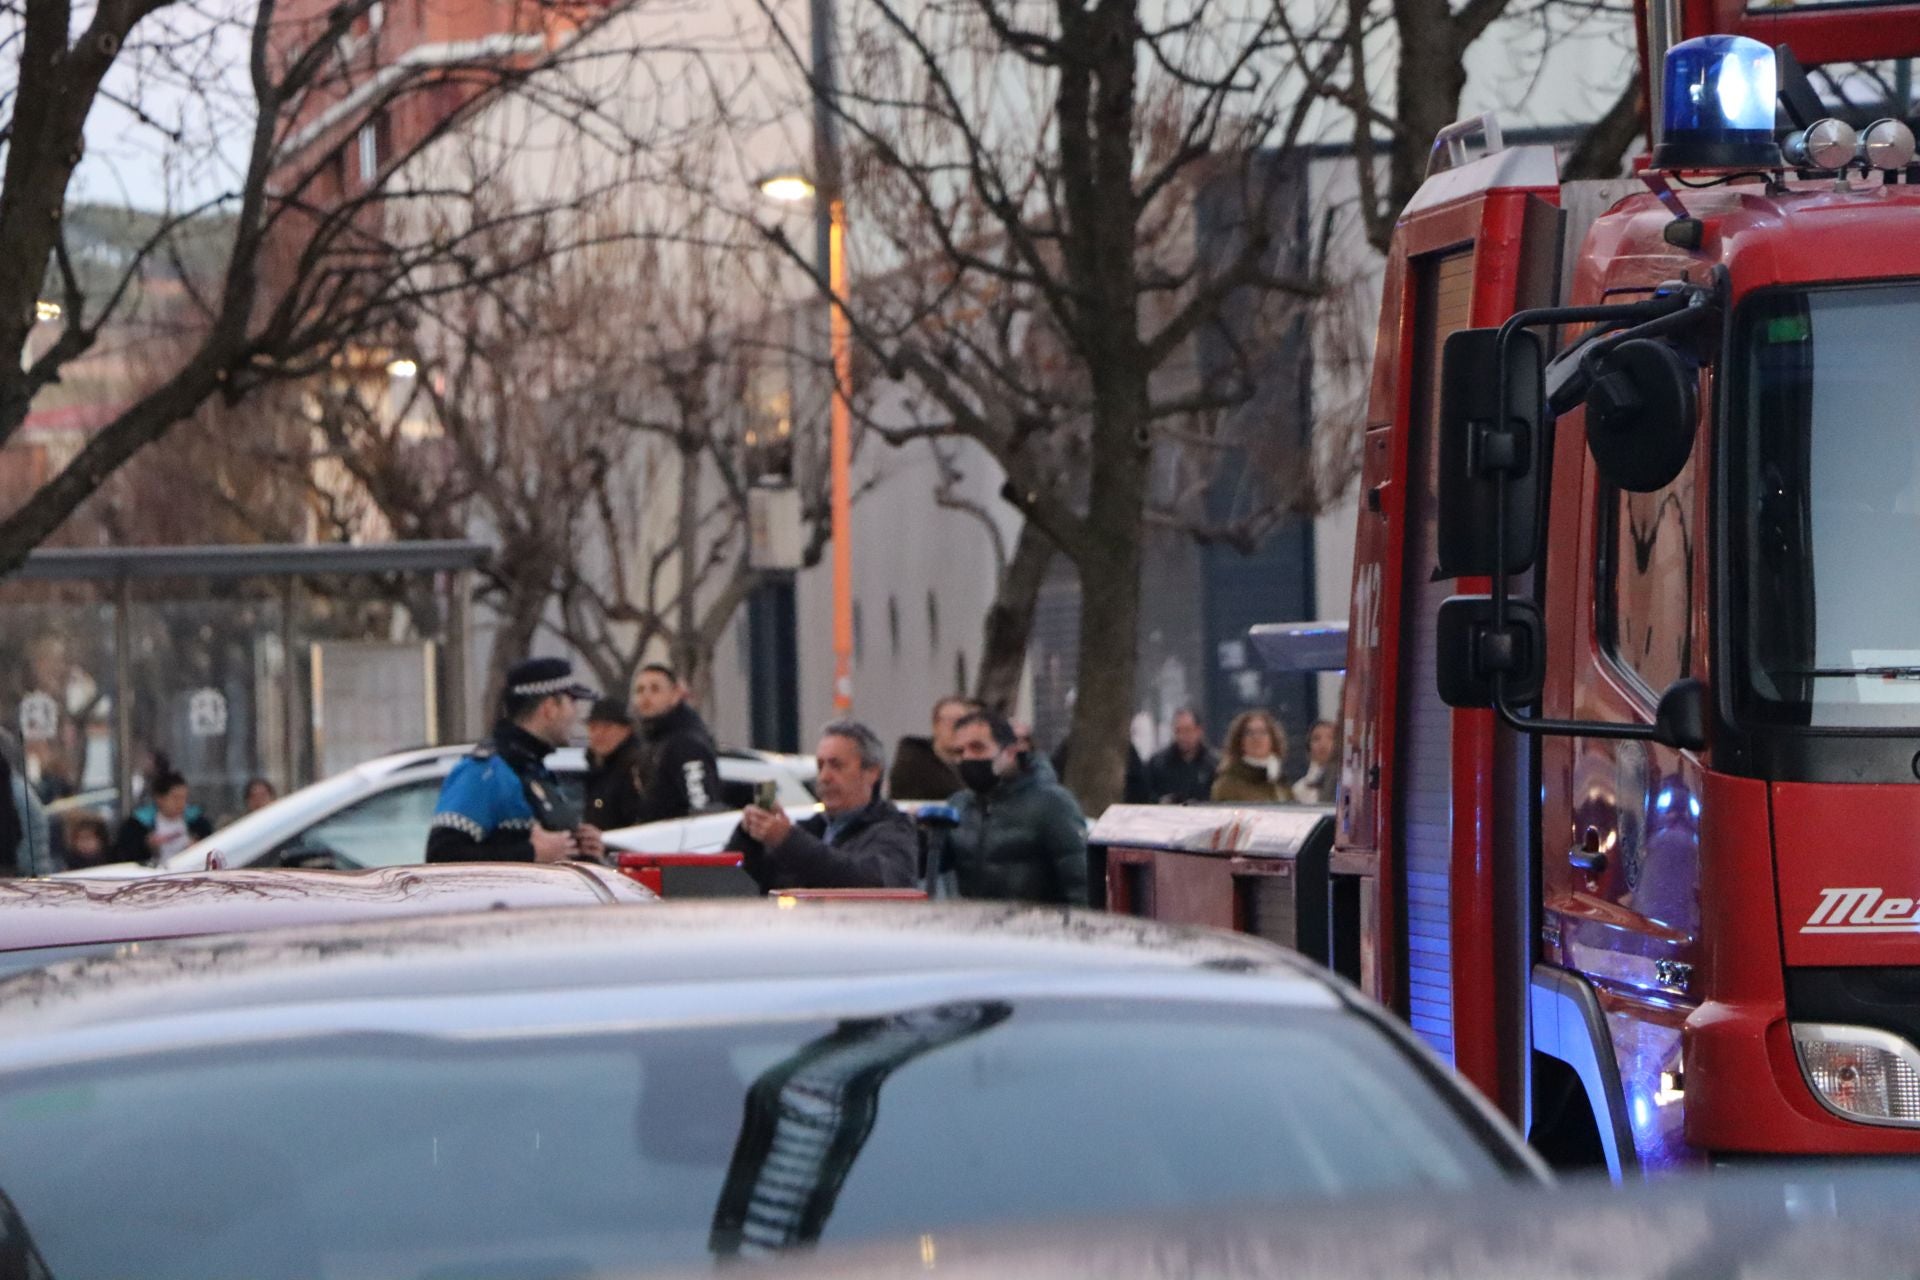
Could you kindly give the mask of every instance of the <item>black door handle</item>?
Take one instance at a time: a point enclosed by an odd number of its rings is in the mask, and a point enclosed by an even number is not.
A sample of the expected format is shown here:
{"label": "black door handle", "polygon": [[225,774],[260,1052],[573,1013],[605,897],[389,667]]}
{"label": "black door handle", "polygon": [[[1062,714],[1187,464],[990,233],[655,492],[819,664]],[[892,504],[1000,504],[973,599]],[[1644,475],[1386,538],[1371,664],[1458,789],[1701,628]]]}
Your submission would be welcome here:
{"label": "black door handle", "polygon": [[1584,829],[1580,845],[1568,852],[1569,862],[1575,868],[1593,877],[1603,874],[1608,864],[1607,854],[1602,852],[1600,835],[1597,828],[1590,826]]}

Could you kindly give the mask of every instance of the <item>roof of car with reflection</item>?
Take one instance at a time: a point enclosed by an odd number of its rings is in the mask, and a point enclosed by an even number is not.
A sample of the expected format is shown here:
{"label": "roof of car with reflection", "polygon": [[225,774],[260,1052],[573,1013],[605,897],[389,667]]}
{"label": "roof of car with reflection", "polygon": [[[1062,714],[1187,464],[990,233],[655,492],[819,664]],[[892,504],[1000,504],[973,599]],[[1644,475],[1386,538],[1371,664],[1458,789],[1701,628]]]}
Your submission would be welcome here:
{"label": "roof of car with reflection", "polygon": [[[192,1035],[375,1029],[463,1033],[522,1025],[566,1025],[569,1019],[794,1016],[802,1009],[838,1011],[1000,993],[1230,999],[1331,1009],[1341,1002],[1330,979],[1293,953],[1247,936],[1081,911],[989,904],[782,902],[766,900],[426,917],[160,944],[132,956],[82,960],[35,969],[0,981],[0,1070],[26,1035],[145,1024],[139,1040],[153,1044],[167,1022],[200,1026]],[[323,1007],[349,1012],[321,1025],[305,1012]]]}
{"label": "roof of car with reflection", "polygon": [[0,881],[0,952],[340,923],[390,916],[472,912],[506,908],[562,907],[652,900],[655,895],[626,877],[597,866],[528,863],[415,866],[350,872],[256,869],[156,874],[133,880],[44,879]]}

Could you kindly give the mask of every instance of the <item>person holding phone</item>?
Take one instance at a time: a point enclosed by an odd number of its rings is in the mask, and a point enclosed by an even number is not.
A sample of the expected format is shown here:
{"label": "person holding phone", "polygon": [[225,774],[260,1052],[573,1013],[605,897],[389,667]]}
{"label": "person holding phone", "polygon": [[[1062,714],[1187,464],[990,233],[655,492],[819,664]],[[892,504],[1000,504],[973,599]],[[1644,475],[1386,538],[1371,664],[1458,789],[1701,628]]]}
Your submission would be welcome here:
{"label": "person holding phone", "polygon": [[828,725],[822,732],[816,755],[818,774],[816,785],[823,811],[797,822],[779,808],[773,783],[764,783],[754,805],[745,810],[727,848],[743,854],[745,870],[764,891],[798,888],[912,888],[919,882],[919,835],[911,819],[880,794],[886,764],[884,745],[868,726],[845,719]]}

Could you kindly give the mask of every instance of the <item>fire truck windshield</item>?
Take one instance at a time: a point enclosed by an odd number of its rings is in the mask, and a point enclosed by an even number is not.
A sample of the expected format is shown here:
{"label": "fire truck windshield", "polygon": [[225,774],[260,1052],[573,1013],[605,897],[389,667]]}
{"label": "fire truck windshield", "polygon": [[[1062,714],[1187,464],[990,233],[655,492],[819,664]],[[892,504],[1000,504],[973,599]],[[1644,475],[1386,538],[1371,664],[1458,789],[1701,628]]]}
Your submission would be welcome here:
{"label": "fire truck windshield", "polygon": [[1735,347],[1740,354],[1732,403],[1731,503],[1733,635],[1743,638],[1735,683],[1741,717],[1774,724],[1874,730],[1920,728],[1920,449],[1920,395],[1916,395],[1916,353],[1920,353],[1920,284],[1771,291],[1744,307]]}

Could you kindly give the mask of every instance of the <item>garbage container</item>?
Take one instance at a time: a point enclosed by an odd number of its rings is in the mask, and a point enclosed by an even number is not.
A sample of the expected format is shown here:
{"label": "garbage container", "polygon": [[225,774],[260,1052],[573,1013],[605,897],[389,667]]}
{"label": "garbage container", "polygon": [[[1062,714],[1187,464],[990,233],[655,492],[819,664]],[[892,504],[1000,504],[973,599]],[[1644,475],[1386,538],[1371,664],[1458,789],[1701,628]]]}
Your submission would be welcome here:
{"label": "garbage container", "polygon": [[1329,806],[1155,806],[1119,805],[1104,812],[1088,837],[1096,865],[1104,864],[1107,905],[1110,911],[1173,923],[1195,924],[1246,932],[1292,948],[1324,965],[1330,963],[1328,865],[1333,839],[1333,809]]}

